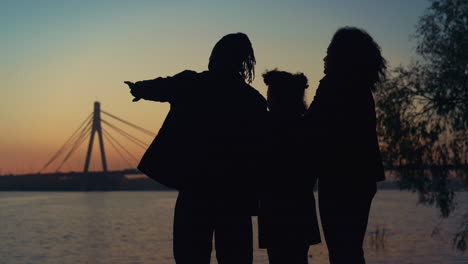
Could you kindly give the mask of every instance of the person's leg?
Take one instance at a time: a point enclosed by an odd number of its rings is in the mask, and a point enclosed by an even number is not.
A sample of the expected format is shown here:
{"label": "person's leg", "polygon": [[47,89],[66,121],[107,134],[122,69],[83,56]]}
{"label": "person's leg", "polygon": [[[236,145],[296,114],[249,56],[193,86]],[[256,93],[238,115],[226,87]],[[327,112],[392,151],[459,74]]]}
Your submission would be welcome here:
{"label": "person's leg", "polygon": [[352,264],[365,264],[364,252],[362,247],[365,236],[372,199],[375,193],[375,187],[354,189],[352,186],[347,190],[340,188],[340,190],[323,184],[321,189],[319,183],[319,202],[320,214],[323,230],[329,253],[329,259],[331,264],[339,264],[343,263]]}
{"label": "person's leg", "polygon": [[269,264],[308,264],[308,255],[309,245],[301,245],[293,246],[292,244],[286,245],[281,246],[267,247],[267,249]]}
{"label": "person's leg", "polygon": [[251,264],[253,261],[253,244],[252,225],[251,216],[233,216],[227,215],[225,216],[217,216],[215,227],[215,245],[218,264]]}
{"label": "person's leg", "polygon": [[209,214],[205,214],[204,210],[200,210],[199,201],[195,198],[181,192],[178,197],[175,209],[173,236],[173,251],[176,263],[179,264],[209,264],[212,250],[213,224],[213,219]]}

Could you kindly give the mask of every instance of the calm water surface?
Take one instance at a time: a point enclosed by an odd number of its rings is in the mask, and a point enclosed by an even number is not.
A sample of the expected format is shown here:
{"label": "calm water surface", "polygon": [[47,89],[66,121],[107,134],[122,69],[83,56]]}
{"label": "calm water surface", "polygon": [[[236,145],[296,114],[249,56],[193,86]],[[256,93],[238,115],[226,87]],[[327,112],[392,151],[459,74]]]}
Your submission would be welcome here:
{"label": "calm water surface", "polygon": [[[116,263],[121,264],[173,264],[172,251],[172,222],[173,210],[177,193],[172,192],[0,192],[0,264],[46,263],[51,264],[73,264],[77,263],[102,264]],[[440,221],[438,213],[434,208],[417,204],[417,197],[411,193],[396,191],[379,191],[374,201],[365,246],[368,263],[437,264],[468,264],[468,252],[463,255],[452,250],[451,239],[461,221],[461,215],[468,207],[468,193],[457,193],[459,209],[453,217],[440,223],[440,233],[431,236],[433,229]],[[322,244],[310,247],[310,263],[328,264],[326,247]],[[256,248],[254,263],[268,263],[265,250]],[[211,263],[216,263],[214,256]]]}

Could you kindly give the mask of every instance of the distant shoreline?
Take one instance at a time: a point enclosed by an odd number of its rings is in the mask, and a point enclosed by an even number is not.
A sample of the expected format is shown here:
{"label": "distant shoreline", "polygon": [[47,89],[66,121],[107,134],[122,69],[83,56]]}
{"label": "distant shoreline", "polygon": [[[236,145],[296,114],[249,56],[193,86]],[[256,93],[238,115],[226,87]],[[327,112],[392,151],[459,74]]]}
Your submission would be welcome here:
{"label": "distant shoreline", "polygon": [[[78,172],[62,173],[37,174],[17,175],[0,176],[0,191],[175,191],[145,176],[136,170],[125,170],[123,171],[99,172],[90,172],[86,174]],[[376,183],[379,190],[400,190],[398,182],[393,180],[385,181]],[[468,190],[460,180],[454,178],[451,183],[452,188],[457,191],[464,191]],[[388,179],[395,179],[389,175]],[[318,187],[316,183],[315,189]]]}

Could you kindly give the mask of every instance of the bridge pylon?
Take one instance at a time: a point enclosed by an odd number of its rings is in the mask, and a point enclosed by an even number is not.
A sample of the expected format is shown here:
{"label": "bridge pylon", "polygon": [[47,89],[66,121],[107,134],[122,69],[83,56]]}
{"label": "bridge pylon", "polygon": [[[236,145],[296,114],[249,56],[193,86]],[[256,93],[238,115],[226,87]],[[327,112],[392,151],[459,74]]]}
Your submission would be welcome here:
{"label": "bridge pylon", "polygon": [[84,173],[88,173],[89,165],[91,157],[94,138],[94,137],[97,132],[99,142],[101,157],[103,172],[107,172],[107,167],[103,138],[101,123],[101,114],[100,103],[95,101],[94,106],[93,117],[91,133],[85,162],[84,167]]}

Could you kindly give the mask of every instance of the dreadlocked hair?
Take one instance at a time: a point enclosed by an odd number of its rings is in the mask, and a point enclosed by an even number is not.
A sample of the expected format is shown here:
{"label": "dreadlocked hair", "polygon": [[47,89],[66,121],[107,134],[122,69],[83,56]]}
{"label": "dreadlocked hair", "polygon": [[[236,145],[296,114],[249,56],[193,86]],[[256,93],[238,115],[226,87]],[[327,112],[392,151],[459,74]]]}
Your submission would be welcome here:
{"label": "dreadlocked hair", "polygon": [[255,69],[254,69],[256,62],[252,45],[246,34],[242,33],[233,33],[225,36],[218,41],[214,47],[211,54],[208,67],[210,71],[218,71],[236,74],[250,84],[254,80],[255,76]]}

